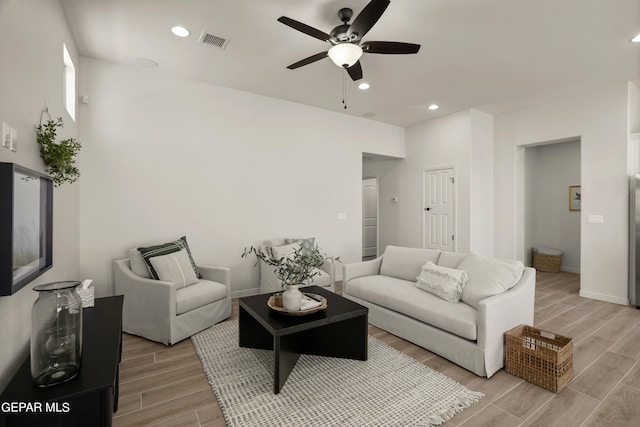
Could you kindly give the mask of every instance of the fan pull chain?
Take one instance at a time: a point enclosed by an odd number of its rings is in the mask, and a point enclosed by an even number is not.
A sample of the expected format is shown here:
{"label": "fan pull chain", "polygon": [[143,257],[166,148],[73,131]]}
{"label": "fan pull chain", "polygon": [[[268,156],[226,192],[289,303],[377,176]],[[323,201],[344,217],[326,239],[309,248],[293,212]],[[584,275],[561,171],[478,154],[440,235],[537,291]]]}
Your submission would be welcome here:
{"label": "fan pull chain", "polygon": [[343,68],[343,83],[342,87],[343,91],[343,96],[342,103],[344,106],[345,111],[347,109],[346,98],[346,76],[347,72],[346,68]]}

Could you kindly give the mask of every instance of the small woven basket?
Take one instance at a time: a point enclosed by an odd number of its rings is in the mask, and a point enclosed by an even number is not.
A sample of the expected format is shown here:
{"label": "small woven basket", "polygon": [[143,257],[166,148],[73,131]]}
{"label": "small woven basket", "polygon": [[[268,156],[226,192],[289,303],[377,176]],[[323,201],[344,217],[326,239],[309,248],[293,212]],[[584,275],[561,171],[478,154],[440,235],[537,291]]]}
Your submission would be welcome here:
{"label": "small woven basket", "polygon": [[570,381],[573,375],[573,340],[569,338],[540,330],[530,326],[522,325],[505,332],[506,344],[506,372],[519,377],[555,393],[559,393]]}
{"label": "small woven basket", "polygon": [[552,255],[538,252],[537,250],[533,250],[533,265],[535,269],[540,271],[547,272],[558,272],[560,271],[562,255]]}

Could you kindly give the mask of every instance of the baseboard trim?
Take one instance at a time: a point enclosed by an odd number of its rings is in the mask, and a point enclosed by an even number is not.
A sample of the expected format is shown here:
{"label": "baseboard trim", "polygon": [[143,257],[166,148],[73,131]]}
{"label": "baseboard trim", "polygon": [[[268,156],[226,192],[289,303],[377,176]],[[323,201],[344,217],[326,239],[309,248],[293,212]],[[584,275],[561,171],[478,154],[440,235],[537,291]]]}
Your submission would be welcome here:
{"label": "baseboard trim", "polygon": [[243,297],[256,295],[260,293],[260,288],[252,288],[250,289],[243,290],[237,291],[232,291],[231,294],[231,298],[239,298]]}
{"label": "baseboard trim", "polygon": [[571,267],[565,266],[561,266],[560,269],[562,272],[566,272],[571,273],[580,274],[580,269],[578,268]]}
{"label": "baseboard trim", "polygon": [[579,292],[579,296],[592,299],[613,303],[623,305],[629,305],[629,298],[624,298],[616,297],[604,294],[580,290]]}

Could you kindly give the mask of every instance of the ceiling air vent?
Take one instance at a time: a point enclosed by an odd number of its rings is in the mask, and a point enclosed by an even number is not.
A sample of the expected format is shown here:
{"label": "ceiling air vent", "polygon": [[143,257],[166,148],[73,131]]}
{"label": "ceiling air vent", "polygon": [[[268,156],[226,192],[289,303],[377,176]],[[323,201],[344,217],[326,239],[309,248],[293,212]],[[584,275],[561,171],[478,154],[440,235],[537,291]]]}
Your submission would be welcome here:
{"label": "ceiling air vent", "polygon": [[229,41],[229,39],[223,36],[216,35],[209,32],[205,30],[202,33],[199,40],[199,43],[205,44],[222,50],[225,49]]}

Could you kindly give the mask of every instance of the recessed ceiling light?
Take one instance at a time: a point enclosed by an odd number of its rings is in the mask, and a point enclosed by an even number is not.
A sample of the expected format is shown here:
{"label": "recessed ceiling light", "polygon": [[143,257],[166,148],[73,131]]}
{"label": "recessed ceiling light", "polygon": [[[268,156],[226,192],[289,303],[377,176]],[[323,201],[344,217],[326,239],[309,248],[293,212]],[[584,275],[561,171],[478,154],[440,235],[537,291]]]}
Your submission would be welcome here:
{"label": "recessed ceiling light", "polygon": [[361,90],[366,90],[370,88],[370,84],[363,82],[358,85],[358,88]]}
{"label": "recessed ceiling light", "polygon": [[142,57],[138,57],[134,59],[134,63],[139,66],[147,68],[157,68],[159,64],[155,61],[149,58]]}
{"label": "recessed ceiling light", "polygon": [[171,28],[172,33],[177,36],[180,37],[187,37],[190,35],[190,31],[186,28],[181,26],[175,26]]}
{"label": "recessed ceiling light", "polygon": [[633,39],[632,37],[631,42],[638,43],[640,43],[640,34],[636,35]]}
{"label": "recessed ceiling light", "polygon": [[431,110],[437,110],[439,107],[440,106],[436,104],[432,104],[428,106],[428,109]]}

